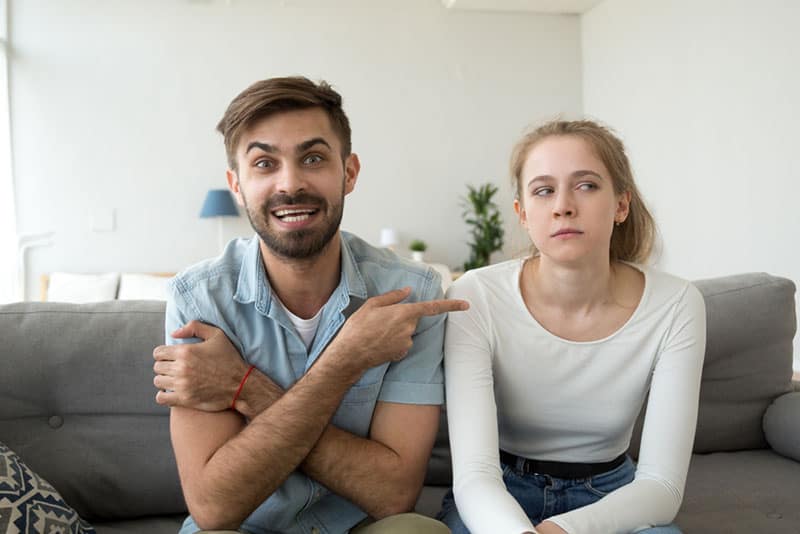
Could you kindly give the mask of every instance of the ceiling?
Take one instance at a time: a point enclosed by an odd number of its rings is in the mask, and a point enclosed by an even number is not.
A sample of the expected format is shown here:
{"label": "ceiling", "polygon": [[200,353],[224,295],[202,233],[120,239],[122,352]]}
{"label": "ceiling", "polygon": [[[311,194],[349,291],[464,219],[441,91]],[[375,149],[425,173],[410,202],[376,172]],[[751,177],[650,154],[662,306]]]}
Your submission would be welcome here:
{"label": "ceiling", "polygon": [[581,14],[589,10],[601,2],[603,0],[441,0],[444,6],[449,9],[455,9],[489,11],[519,11],[539,13]]}

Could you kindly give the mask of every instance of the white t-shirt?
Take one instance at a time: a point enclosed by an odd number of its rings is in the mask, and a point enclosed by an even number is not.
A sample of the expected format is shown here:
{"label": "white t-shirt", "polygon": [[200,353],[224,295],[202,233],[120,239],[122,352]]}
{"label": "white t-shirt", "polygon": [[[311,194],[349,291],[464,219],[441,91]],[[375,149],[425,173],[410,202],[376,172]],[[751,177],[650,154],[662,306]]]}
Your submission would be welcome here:
{"label": "white t-shirt", "polygon": [[526,458],[567,462],[608,462],[627,450],[635,421],[649,390],[649,400],[635,480],[591,505],[549,519],[571,534],[598,533],[629,533],[641,528],[671,522],[680,506],[693,443],[706,332],[704,299],[690,282],[634,264],[645,276],[645,289],[635,312],[619,330],[598,341],[576,342],[563,339],[544,329],[529,312],[520,293],[519,280],[523,260],[513,260],[466,273],[448,290],[448,297],[469,300],[470,310],[449,315],[445,341],[445,379],[449,427],[454,473],[454,492],[459,513],[472,534],[518,534],[534,527],[503,483],[498,448]]}
{"label": "white t-shirt", "polygon": [[315,315],[309,319],[303,319],[297,316],[290,311],[281,300],[276,298],[276,300],[280,305],[301,338],[307,350],[309,350],[314,339],[318,328],[323,307],[321,307]]}

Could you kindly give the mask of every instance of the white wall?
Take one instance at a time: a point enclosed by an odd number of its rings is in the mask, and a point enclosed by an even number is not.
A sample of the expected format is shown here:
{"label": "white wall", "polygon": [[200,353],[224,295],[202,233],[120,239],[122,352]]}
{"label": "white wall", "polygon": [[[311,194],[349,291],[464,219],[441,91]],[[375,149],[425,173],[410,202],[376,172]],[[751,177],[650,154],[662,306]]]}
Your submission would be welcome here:
{"label": "white wall", "polygon": [[[800,23],[800,2],[785,0],[750,2],[718,0],[607,0],[582,17],[582,36],[585,112],[614,126],[626,141],[643,192],[654,209],[665,242],[660,267],[691,279],[762,270],[800,282],[800,212],[797,205],[800,197],[800,70],[797,28]],[[800,355],[800,342],[795,337],[795,356]]]}
{"label": "white wall", "polygon": [[[123,271],[173,271],[217,252],[216,222],[197,218],[207,188],[224,187],[225,160],[221,137],[213,130],[229,101],[250,82],[273,75],[302,74],[331,81],[343,94],[354,132],[354,149],[362,158],[362,174],[354,194],[348,197],[343,226],[376,243],[381,227],[395,226],[405,241],[418,237],[430,243],[428,259],[458,266],[468,255],[459,199],[468,183],[497,182],[509,232],[514,228],[506,165],[512,143],[527,124],[561,112],[575,116],[581,109],[580,29],[578,17],[446,11],[438,0],[359,1],[173,0],[160,2],[133,0],[19,0],[11,2],[12,45],[11,88],[14,160],[20,233],[55,231],[54,246],[30,252],[28,295],[36,299],[38,274],[58,270],[80,272]],[[116,217],[114,232],[93,232],[91,219],[113,209]],[[226,236],[251,235],[246,219],[226,220]],[[505,251],[509,255],[524,242],[512,239]]]}

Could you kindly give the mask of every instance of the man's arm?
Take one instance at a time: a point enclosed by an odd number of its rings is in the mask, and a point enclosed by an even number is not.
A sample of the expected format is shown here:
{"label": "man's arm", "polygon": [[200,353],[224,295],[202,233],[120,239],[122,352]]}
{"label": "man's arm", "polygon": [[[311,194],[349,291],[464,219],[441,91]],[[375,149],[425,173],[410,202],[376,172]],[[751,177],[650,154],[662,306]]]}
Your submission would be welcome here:
{"label": "man's arm", "polygon": [[[300,467],[307,474],[335,493],[355,503],[372,517],[379,518],[412,509],[423,481],[425,470],[438,426],[440,409],[438,405],[418,405],[378,402],[373,417],[368,440],[329,424]],[[156,375],[155,384],[170,390],[157,392],[157,402],[175,407],[189,406],[198,407],[187,411],[194,413],[192,425],[208,427],[214,419],[202,423],[199,410],[211,411],[228,408],[247,366],[221,330],[195,321],[175,333],[182,337],[198,337],[206,340],[199,344],[157,348],[155,370],[171,375]],[[278,401],[285,391],[255,368],[248,378],[236,403],[236,410],[249,421]],[[218,414],[236,414],[229,410]],[[233,373],[221,369],[237,369]],[[160,359],[174,356],[175,360]]]}
{"label": "man's arm", "polygon": [[241,416],[232,411],[210,413],[178,407],[173,408],[171,414],[171,434],[182,485],[188,508],[198,526],[204,529],[237,529],[244,519],[275,491],[306,456],[316,442],[350,386],[361,374],[355,367],[342,371],[338,361],[341,355],[327,354],[275,403],[245,426]]}
{"label": "man's arm", "polygon": [[[350,435],[340,430],[325,428],[345,393],[366,369],[389,360],[400,360],[412,346],[411,336],[420,317],[466,308],[466,303],[449,301],[396,304],[408,295],[408,290],[399,290],[371,299],[348,320],[340,333],[307,374],[275,402],[255,416],[247,427],[235,412],[199,413],[195,410],[177,409],[173,411],[173,441],[187,503],[198,525],[204,528],[235,527],[275,490],[308,455],[325,430],[324,443],[343,444],[342,436],[347,434],[349,449],[337,448],[333,454],[320,454],[309,469],[341,462],[344,455],[352,459],[356,444],[368,447],[371,455],[380,454],[373,463],[387,462],[405,472],[388,480],[421,481],[430,444],[424,454],[419,454],[420,442],[425,443],[425,435],[398,437],[382,428],[402,423],[409,415],[398,416],[410,407],[377,407],[372,435],[378,440],[385,440],[389,446]],[[335,491],[359,485],[355,495],[342,492],[370,513],[385,515],[413,504],[420,483],[411,484],[412,489],[390,497],[387,504],[374,498],[364,502],[363,481],[342,484],[329,475],[322,482]],[[431,444],[438,420],[438,407],[416,406],[422,421],[414,421],[419,429],[429,428]],[[270,396],[277,396],[279,388],[261,374],[247,389],[266,384]],[[153,352],[157,359],[180,350],[187,355],[193,352],[185,347],[160,347]],[[174,376],[160,375],[155,378],[156,387],[171,389],[175,386]],[[176,360],[160,359],[156,363],[163,372],[166,365],[176,366]],[[208,434],[208,426],[220,424],[220,431]],[[436,409],[436,416],[421,414]]]}
{"label": "man's arm", "polygon": [[362,438],[330,425],[301,465],[302,470],[309,476],[320,482],[333,492],[355,503],[372,517],[377,519],[412,510],[422,487],[428,460],[438,428],[440,409],[439,405],[417,405],[383,402],[378,402],[373,416],[369,439]]}

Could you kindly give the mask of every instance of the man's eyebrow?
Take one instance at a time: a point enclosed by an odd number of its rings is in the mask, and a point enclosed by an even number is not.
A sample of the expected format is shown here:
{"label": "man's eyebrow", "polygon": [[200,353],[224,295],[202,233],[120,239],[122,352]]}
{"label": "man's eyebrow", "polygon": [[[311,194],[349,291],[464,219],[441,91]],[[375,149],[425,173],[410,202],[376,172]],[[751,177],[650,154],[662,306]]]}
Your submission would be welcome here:
{"label": "man's eyebrow", "polygon": [[301,153],[305,151],[318,144],[321,144],[325,146],[329,149],[332,149],[330,145],[324,138],[320,137],[316,137],[300,143],[295,150],[296,153]]}
{"label": "man's eyebrow", "polygon": [[245,153],[249,153],[250,150],[254,148],[258,148],[267,153],[277,153],[277,148],[267,143],[257,142],[259,141],[253,141],[247,145],[247,148]]}

